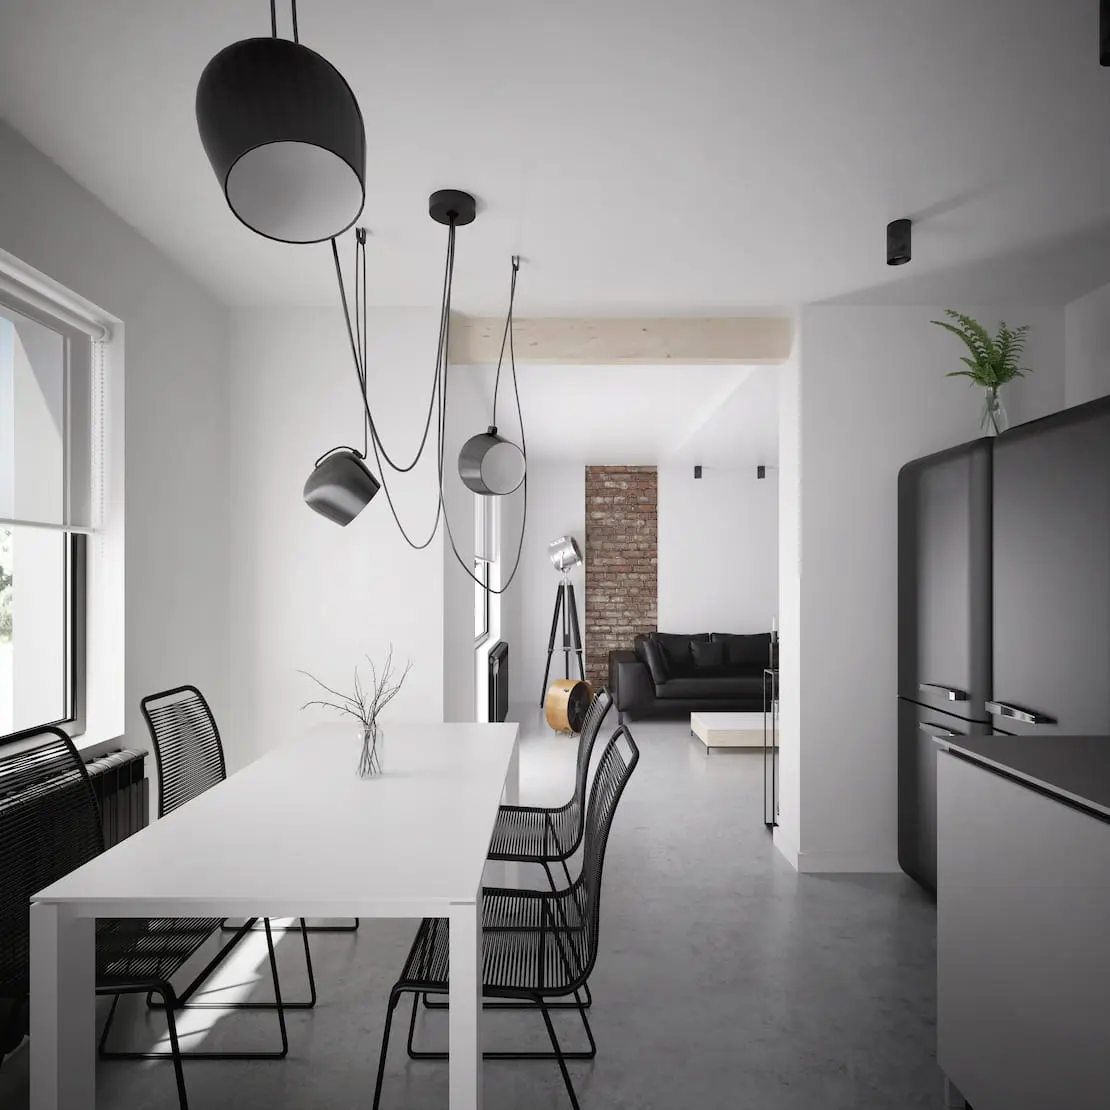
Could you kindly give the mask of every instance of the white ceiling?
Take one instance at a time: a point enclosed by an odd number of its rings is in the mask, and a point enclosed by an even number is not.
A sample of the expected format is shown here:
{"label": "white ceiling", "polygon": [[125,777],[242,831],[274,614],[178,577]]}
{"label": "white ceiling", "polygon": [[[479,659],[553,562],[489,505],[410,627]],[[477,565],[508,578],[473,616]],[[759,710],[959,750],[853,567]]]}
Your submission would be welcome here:
{"label": "white ceiling", "polygon": [[[661,366],[519,366],[518,379],[529,458],[535,461],[574,463],[582,465],[653,465],[674,461],[729,467],[752,461],[775,463],[777,456],[777,367],[677,366],[670,364]],[[502,433],[519,442],[518,424],[512,391],[502,376],[498,423]],[[492,396],[494,369],[489,367],[457,367],[452,372],[469,376],[488,408]]]}
{"label": "white ceiling", "polygon": [[[510,252],[525,256],[519,300],[522,313],[663,314],[723,313],[851,295],[906,276],[884,266],[884,226],[892,217],[916,217],[914,275],[923,275],[1073,236],[1110,223],[1110,71],[1099,67],[1095,0],[482,0],[300,0],[301,40],[331,59],[353,84],[367,122],[371,297],[375,304],[431,304],[437,301],[443,231],[426,216],[426,196],[437,187],[466,187],[481,199],[479,222],[459,233],[456,307],[493,315],[503,307]],[[256,0],[0,0],[0,112],[33,143],[230,303],[334,303],[327,247],[286,247],[252,236],[226,209],[197,137],[192,97],[208,57],[233,39],[268,33],[268,6]],[[1052,302],[1071,293],[1050,271],[1039,275],[1029,295]]]}

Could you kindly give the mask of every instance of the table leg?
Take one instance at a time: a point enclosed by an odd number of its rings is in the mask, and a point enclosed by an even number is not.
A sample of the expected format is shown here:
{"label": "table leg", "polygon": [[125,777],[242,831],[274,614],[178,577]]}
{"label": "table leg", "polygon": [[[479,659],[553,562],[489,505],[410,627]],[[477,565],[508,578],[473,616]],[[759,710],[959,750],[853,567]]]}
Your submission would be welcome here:
{"label": "table leg", "polygon": [[[514,746],[507,773],[503,795],[505,805],[520,805],[520,797],[519,738]],[[514,862],[504,862],[502,884],[507,887],[515,888],[521,886],[521,864]]]}
{"label": "table leg", "polygon": [[75,916],[67,905],[33,903],[30,908],[31,949],[30,954],[30,1110],[95,1110],[95,919]]}
{"label": "table leg", "polygon": [[481,896],[479,891],[476,901],[451,906],[449,920],[450,1001],[449,1022],[449,1110],[482,1110],[482,1090],[481,1018],[482,1014],[482,965]]}

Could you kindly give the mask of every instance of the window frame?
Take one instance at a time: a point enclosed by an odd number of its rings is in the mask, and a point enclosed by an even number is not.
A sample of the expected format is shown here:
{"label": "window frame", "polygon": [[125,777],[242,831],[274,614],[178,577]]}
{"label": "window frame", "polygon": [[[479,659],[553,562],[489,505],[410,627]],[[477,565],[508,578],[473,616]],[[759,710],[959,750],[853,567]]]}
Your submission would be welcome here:
{"label": "window frame", "polygon": [[0,527],[12,529],[43,527],[55,532],[63,543],[63,634],[64,638],[63,717],[0,734],[0,748],[39,734],[46,728],[58,728],[74,740],[86,732],[87,716],[88,538],[86,531],[67,526],[71,503],[74,441],[85,444],[84,438],[78,441],[72,426],[74,363],[74,350],[80,350],[88,361],[90,375],[93,359],[92,338],[78,334],[64,320],[52,317],[48,312],[0,293],[0,312],[7,310],[32,320],[60,335],[64,342],[64,398],[65,426],[63,478],[63,494],[67,523],[55,526],[16,517],[0,520]]}
{"label": "window frame", "polygon": [[483,631],[475,636],[475,648],[488,641],[490,635],[491,607],[489,585],[491,570],[491,562],[475,555],[473,571],[475,578],[479,580],[475,585],[475,616],[478,616],[478,591],[481,590],[481,600],[483,623]]}

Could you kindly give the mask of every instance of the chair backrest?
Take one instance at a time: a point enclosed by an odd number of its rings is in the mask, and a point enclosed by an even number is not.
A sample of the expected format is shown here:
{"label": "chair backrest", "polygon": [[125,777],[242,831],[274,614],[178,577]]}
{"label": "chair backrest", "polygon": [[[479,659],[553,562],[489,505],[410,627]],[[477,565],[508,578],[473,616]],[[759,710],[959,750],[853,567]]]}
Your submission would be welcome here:
{"label": "chair backrest", "polygon": [[84,764],[69,736],[52,726],[32,736],[13,753],[0,758],[0,995],[8,998],[26,993],[29,975],[30,897],[101,853],[105,846],[96,798]]}
{"label": "chair backrest", "polygon": [[607,844],[618,802],[639,760],[639,750],[627,726],[620,725],[608,740],[599,761],[591,788],[584,829],[584,852],[581,872],[573,888],[583,928],[577,934],[577,965],[580,970],[579,983],[584,982],[592,970],[597,957],[602,872]]}
{"label": "chair backrest", "polygon": [[141,700],[141,709],[151,735],[159,778],[159,817],[164,816],[226,778],[226,768],[222,743],[216,723],[206,700],[196,686],[186,685],[147,696]]}
{"label": "chair backrest", "polygon": [[592,700],[580,733],[577,756],[574,801],[581,811],[585,805],[589,766],[597,737],[603,722],[613,703],[613,699],[608,690],[603,687],[597,693]]}

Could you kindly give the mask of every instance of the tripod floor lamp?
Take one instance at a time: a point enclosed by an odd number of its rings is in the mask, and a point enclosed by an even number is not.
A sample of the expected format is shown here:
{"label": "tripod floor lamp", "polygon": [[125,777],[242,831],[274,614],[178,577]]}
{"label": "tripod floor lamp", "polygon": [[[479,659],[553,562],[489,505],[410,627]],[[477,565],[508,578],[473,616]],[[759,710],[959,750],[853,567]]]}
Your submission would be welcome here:
{"label": "tripod floor lamp", "polygon": [[582,556],[574,538],[565,535],[549,544],[549,557],[561,576],[557,591],[549,639],[540,705],[543,707],[548,685],[552,656],[556,648],[556,637],[561,624],[565,677],[570,680],[571,654],[576,655],[580,679],[585,680],[582,642],[574,589],[569,577],[570,570],[582,564]]}

